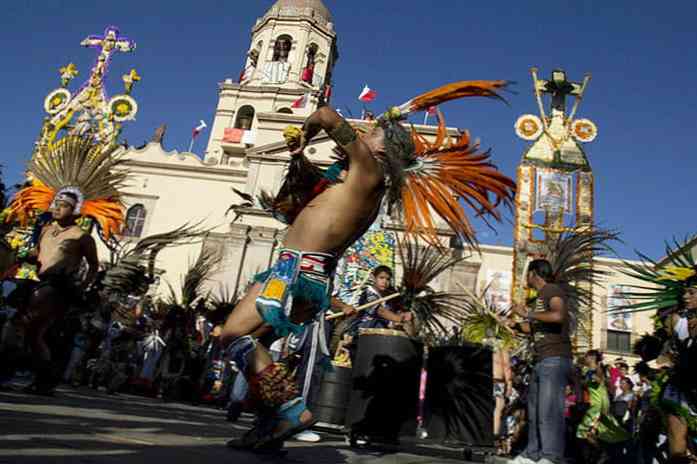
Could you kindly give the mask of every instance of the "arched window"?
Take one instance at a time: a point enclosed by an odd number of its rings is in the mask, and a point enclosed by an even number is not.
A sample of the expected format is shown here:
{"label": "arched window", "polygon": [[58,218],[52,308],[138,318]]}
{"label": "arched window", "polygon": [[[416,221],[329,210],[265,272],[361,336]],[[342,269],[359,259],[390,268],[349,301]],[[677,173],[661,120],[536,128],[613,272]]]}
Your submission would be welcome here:
{"label": "arched window", "polygon": [[301,74],[301,80],[307,83],[312,84],[314,75],[315,65],[316,56],[319,48],[317,44],[313,43],[308,47],[307,54],[307,62]]}
{"label": "arched window", "polygon": [[293,110],[287,107],[284,107],[277,110],[278,113],[289,114],[293,114]]}
{"label": "arched window", "polygon": [[253,107],[249,105],[245,105],[238,110],[234,126],[234,128],[246,130],[250,130],[253,122],[255,111]]}
{"label": "arched window", "polygon": [[291,49],[292,43],[292,38],[288,35],[282,35],[277,38],[274,45],[274,50],[273,57],[272,61],[277,62],[287,62],[289,54]]}
{"label": "arched window", "polygon": [[130,207],[127,212],[126,219],[126,229],[124,233],[125,236],[134,237],[140,237],[142,234],[147,214],[145,208],[142,204],[137,204]]}

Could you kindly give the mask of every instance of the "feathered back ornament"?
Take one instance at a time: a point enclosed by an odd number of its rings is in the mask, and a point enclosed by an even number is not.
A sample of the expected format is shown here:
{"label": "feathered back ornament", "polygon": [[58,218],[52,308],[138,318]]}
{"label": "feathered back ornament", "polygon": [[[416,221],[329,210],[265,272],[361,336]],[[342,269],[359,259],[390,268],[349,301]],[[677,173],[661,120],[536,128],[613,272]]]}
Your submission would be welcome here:
{"label": "feathered back ornament", "polygon": [[99,224],[102,235],[105,240],[120,231],[124,223],[124,208],[120,198],[119,190],[123,185],[128,173],[120,166],[125,162],[122,158],[113,156],[117,146],[113,146],[105,149],[103,145],[96,144],[93,138],[84,136],[67,136],[50,149],[45,148],[29,163],[28,170],[33,178],[31,185],[19,191],[13,199],[6,222],[17,220],[25,226],[36,213],[43,213],[52,207],[56,196],[66,192],[74,194],[78,198],[75,210],[76,215],[92,218]]}
{"label": "feathered back ornament", "polygon": [[460,286],[470,297],[465,301],[467,310],[462,323],[462,335],[464,339],[471,342],[484,344],[493,348],[503,348],[510,349],[515,347],[518,342],[517,335],[506,323],[508,316],[509,310],[497,307],[488,296],[490,283],[478,296],[461,285]]}
{"label": "feathered back ornament", "polygon": [[448,101],[461,98],[470,97],[485,97],[498,99],[506,101],[496,92],[506,88],[509,82],[504,80],[479,80],[475,81],[461,81],[444,85],[413,98],[389,111],[394,115],[395,108],[401,116],[416,111],[422,111]]}
{"label": "feathered back ornament", "polygon": [[140,240],[134,245],[124,245],[115,251],[112,264],[107,267],[101,282],[104,289],[111,294],[140,295],[145,294],[155,279],[155,263],[157,255],[165,248],[195,243],[202,238],[206,231],[199,230],[197,225],[192,226],[185,224],[171,231],[163,233],[150,235]]}
{"label": "feathered back ornament", "polygon": [[553,242],[547,254],[547,258],[552,267],[553,273],[552,281],[561,287],[567,296],[567,306],[573,323],[572,330],[586,330],[583,323],[587,319],[579,314],[582,309],[592,311],[593,299],[592,288],[599,283],[608,273],[594,265],[592,257],[605,255],[612,251],[610,243],[619,239],[619,234],[613,231],[598,229],[584,229],[568,233],[561,234],[557,240]]}
{"label": "feathered back ornament", "polygon": [[431,340],[441,338],[449,333],[448,326],[452,325],[461,326],[468,313],[468,296],[463,293],[453,293],[434,290],[432,286],[435,281],[441,274],[466,258],[460,258],[441,253],[435,248],[421,243],[415,238],[407,238],[403,240],[398,240],[398,250],[403,270],[401,282],[398,290],[402,296],[402,305],[412,313],[421,325],[419,335],[426,340]]}
{"label": "feathered back ornament", "polygon": [[686,289],[697,286],[697,262],[692,254],[688,241],[680,243],[674,239],[672,246],[669,242],[665,244],[666,263],[660,263],[653,260],[641,253],[637,253],[643,262],[639,264],[624,262],[627,269],[624,274],[641,281],[645,284],[631,286],[634,290],[623,293],[632,303],[615,308],[613,312],[659,311],[663,309],[676,308],[681,308],[683,304],[682,298]]}
{"label": "feathered back ornament", "polygon": [[[501,203],[511,208],[515,193],[515,181],[501,173],[490,161],[490,151],[480,152],[478,142],[472,142],[468,131],[462,131],[454,140],[448,133],[442,113],[437,111],[438,127],[435,140],[431,142],[411,128],[411,147],[402,144],[397,151],[413,151],[403,154],[397,169],[388,169],[390,188],[393,192],[397,186],[399,195],[388,193],[388,202],[392,208],[396,206],[400,212],[408,235],[419,236],[433,246],[443,248],[438,236],[439,226],[433,215],[437,216],[464,241],[476,248],[477,243],[475,232],[468,218],[463,203],[472,208],[477,216],[485,220],[492,218],[499,222],[502,218],[498,207]],[[493,81],[462,81],[446,85],[422,94],[397,107],[392,108],[378,118],[378,124],[384,127],[397,124],[411,112],[424,110],[451,100],[467,97],[485,97],[505,100],[496,92],[508,86],[508,81],[497,80]],[[386,157],[391,158],[389,151],[389,138],[386,134]],[[388,159],[386,164],[391,168],[396,161]]]}
{"label": "feathered back ornament", "polygon": [[436,214],[442,221],[462,239],[476,248],[476,236],[463,204],[473,209],[476,215],[486,221],[490,218],[501,222],[502,216],[498,207],[502,204],[510,208],[515,194],[515,181],[502,173],[490,161],[490,151],[480,152],[478,143],[472,143],[468,131],[463,131],[454,141],[448,136],[443,115],[438,111],[438,129],[435,141],[430,142],[412,128],[416,157],[413,164],[406,169],[406,176],[399,201],[407,233],[419,235],[432,245],[441,246],[437,234],[438,224],[433,220],[432,213]]}

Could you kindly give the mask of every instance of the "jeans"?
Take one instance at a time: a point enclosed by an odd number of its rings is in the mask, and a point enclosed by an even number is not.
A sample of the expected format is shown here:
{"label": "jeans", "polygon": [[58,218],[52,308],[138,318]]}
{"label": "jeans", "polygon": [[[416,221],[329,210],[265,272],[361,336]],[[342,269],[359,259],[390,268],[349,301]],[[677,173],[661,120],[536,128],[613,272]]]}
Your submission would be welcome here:
{"label": "jeans", "polygon": [[529,388],[527,405],[529,430],[527,447],[523,455],[534,461],[544,458],[556,463],[563,462],[565,447],[565,420],[564,416],[565,400],[565,388],[569,381],[572,363],[570,358],[562,357],[550,357],[541,360],[535,364]]}
{"label": "jeans", "polygon": [[230,391],[230,402],[242,403],[245,399],[247,395],[248,391],[248,383],[242,372],[238,372],[234,380],[233,385]]}

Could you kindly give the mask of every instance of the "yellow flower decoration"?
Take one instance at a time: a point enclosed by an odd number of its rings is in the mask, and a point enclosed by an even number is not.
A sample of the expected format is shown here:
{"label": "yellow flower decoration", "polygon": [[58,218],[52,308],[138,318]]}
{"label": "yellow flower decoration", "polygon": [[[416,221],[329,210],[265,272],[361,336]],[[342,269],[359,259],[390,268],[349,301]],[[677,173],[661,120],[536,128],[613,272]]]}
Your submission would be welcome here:
{"label": "yellow flower decoration", "polygon": [[283,132],[283,136],[285,140],[288,147],[293,148],[300,146],[302,142],[303,134],[303,130],[295,126],[287,126]]}
{"label": "yellow flower decoration", "polygon": [[397,120],[402,118],[402,114],[398,107],[392,107],[387,111],[385,115],[387,119]]}
{"label": "yellow flower decoration", "polygon": [[74,78],[78,75],[78,71],[74,63],[70,63],[65,66],[60,68],[59,71],[61,78],[62,85],[66,85]]}
{"label": "yellow flower decoration", "polygon": [[659,280],[664,281],[672,281],[681,282],[686,280],[696,275],[697,275],[697,271],[692,268],[674,266],[670,265],[672,266],[667,266],[659,272]]}
{"label": "yellow flower decoration", "polygon": [[130,109],[130,105],[126,102],[119,102],[121,103],[117,104],[115,109],[117,114],[120,115],[124,115],[129,113]]}
{"label": "yellow flower decoration", "polygon": [[124,83],[127,94],[130,94],[135,83],[140,81],[141,77],[135,69],[131,69],[131,70],[128,74],[121,76]]}

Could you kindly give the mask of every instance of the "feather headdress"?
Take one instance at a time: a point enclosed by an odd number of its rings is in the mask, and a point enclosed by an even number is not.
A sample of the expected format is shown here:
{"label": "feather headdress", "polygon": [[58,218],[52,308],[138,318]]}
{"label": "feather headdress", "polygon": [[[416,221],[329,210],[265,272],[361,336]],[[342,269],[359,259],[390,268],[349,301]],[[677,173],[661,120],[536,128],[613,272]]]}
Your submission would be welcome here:
{"label": "feather headdress", "polygon": [[9,213],[6,218],[7,222],[17,220],[24,226],[37,212],[42,213],[54,206],[55,197],[63,193],[72,193],[78,198],[74,214],[94,219],[99,225],[103,237],[106,241],[114,234],[119,233],[124,223],[124,208],[120,198],[119,190],[123,185],[128,173],[121,167],[124,158],[114,157],[115,145],[105,149],[103,145],[97,144],[91,137],[79,136],[68,136],[51,148],[43,148],[40,154],[29,163],[28,170],[33,177],[31,185],[17,192],[9,208]]}
{"label": "feather headdress", "polygon": [[140,240],[134,245],[125,245],[116,251],[112,264],[107,268],[102,281],[102,285],[107,292],[115,294],[137,295],[146,293],[155,276],[155,261],[159,252],[168,247],[195,243],[205,232],[197,229],[197,225],[192,226],[184,225],[168,232],[151,235]]}
{"label": "feather headdress", "polygon": [[402,279],[398,290],[401,294],[404,307],[411,311],[421,326],[419,335],[425,339],[436,339],[449,333],[448,326],[453,324],[459,327],[468,314],[467,294],[463,293],[453,293],[434,290],[432,286],[434,282],[441,274],[454,266],[465,258],[454,257],[440,253],[436,248],[420,244],[418,239],[407,238],[398,242],[398,250],[403,269]]}
{"label": "feather headdress", "polygon": [[412,137],[415,147],[415,157],[413,163],[405,169],[405,178],[397,204],[401,213],[407,233],[422,236],[430,245],[441,246],[437,236],[437,224],[433,217],[434,212],[454,233],[476,248],[476,235],[462,203],[472,208],[477,216],[485,220],[491,218],[501,222],[500,204],[511,207],[515,191],[515,181],[502,173],[490,162],[490,151],[480,152],[478,143],[471,141],[469,132],[463,131],[454,141],[448,136],[442,112],[438,111],[438,129],[435,141],[430,142],[412,128]]}
{"label": "feather headdress", "polygon": [[643,262],[639,264],[631,263],[625,263],[628,270],[623,273],[641,281],[645,284],[632,286],[633,290],[623,294],[633,303],[614,308],[613,312],[657,311],[682,306],[682,297],[686,289],[697,285],[697,262],[690,249],[688,240],[681,244],[674,240],[673,244],[666,243],[665,250],[666,256],[665,263],[659,263],[640,253],[637,253]]}
{"label": "feather headdress", "polygon": [[488,296],[491,282],[478,296],[461,286],[470,297],[465,301],[467,312],[462,322],[463,338],[468,341],[475,343],[481,343],[496,348],[500,347],[513,348],[517,343],[516,333],[506,325],[509,309],[503,309],[496,306]]}
{"label": "feather headdress", "polygon": [[573,322],[573,329],[585,331],[584,321],[588,319],[579,313],[583,310],[592,311],[593,299],[592,289],[608,272],[595,266],[592,257],[607,254],[611,251],[610,242],[618,240],[617,232],[598,229],[585,229],[560,235],[558,239],[552,243],[546,257],[552,267],[552,281],[561,287],[567,296],[567,306]]}
{"label": "feather headdress", "polygon": [[213,272],[217,268],[223,256],[215,249],[203,249],[197,258],[191,265],[181,281],[181,287],[179,297],[170,283],[169,288],[169,293],[168,304],[186,309],[194,309],[195,305],[199,302],[207,299],[210,292],[205,290]]}

